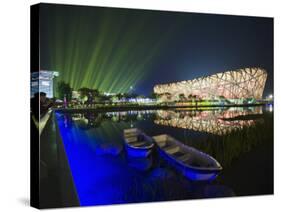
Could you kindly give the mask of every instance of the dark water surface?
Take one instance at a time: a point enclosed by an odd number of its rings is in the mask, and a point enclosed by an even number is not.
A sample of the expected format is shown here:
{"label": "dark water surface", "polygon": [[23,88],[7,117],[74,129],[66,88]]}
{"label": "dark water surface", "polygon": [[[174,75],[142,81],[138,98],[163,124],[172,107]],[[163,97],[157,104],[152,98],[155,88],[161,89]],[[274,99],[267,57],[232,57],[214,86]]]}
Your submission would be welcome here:
{"label": "dark water surface", "polygon": [[[81,205],[92,205],[157,201],[235,196],[269,194],[273,194],[273,107],[256,107],[246,108],[238,107],[225,109],[219,108],[213,108],[201,110],[152,110],[98,113],[68,114],[57,113],[56,115],[75,186]],[[122,136],[124,128],[139,128],[149,135],[169,134],[184,143],[209,154],[218,160],[224,169],[213,182],[192,182],[185,178],[171,167],[154,151],[150,157],[143,159],[130,158],[126,153]]]}

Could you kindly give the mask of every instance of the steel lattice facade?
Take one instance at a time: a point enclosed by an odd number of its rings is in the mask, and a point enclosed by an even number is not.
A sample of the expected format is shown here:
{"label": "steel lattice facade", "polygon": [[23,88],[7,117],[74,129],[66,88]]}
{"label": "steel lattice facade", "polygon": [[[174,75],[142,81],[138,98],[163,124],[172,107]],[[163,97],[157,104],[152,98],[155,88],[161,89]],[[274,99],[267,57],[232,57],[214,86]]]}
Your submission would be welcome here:
{"label": "steel lattice facade", "polygon": [[261,68],[246,68],[244,69],[240,69],[233,71],[228,71],[220,73],[215,74],[210,76],[202,77],[191,80],[165,84],[159,84],[154,86],[154,92],[158,95],[160,100],[165,101],[175,101],[179,100],[180,96],[184,96],[186,99],[192,95],[202,99],[212,99],[216,98],[223,97],[227,99],[242,99],[247,98],[262,99],[264,89],[267,76],[267,72]]}

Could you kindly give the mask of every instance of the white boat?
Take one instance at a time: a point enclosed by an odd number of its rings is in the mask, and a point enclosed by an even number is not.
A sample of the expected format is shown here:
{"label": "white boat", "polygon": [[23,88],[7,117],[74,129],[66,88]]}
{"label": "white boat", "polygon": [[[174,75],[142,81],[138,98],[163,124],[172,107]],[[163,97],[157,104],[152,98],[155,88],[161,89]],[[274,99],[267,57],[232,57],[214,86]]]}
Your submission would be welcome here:
{"label": "white boat", "polygon": [[124,132],[124,138],[128,155],[135,157],[147,157],[151,152],[154,145],[154,143],[151,137],[148,136],[139,129],[135,128],[130,128],[132,129],[125,129]]}
{"label": "white boat", "polygon": [[192,147],[185,145],[178,141],[174,138],[168,135],[164,134],[162,135],[154,136],[153,139],[156,143],[161,156],[162,156],[174,167],[178,170],[182,172],[188,178],[195,181],[212,180],[216,178],[218,174],[222,169],[221,165],[211,156],[196,149]]}

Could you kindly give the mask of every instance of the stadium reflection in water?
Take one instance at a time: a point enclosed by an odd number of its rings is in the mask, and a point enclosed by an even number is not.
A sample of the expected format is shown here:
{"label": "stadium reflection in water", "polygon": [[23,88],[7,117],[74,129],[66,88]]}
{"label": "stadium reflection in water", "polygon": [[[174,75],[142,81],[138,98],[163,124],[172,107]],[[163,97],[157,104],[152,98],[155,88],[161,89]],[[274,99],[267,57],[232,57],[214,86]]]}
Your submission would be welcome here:
{"label": "stadium reflection in water", "polygon": [[251,126],[258,122],[262,123],[263,119],[257,115],[262,115],[262,107],[254,107],[252,108],[232,108],[228,110],[216,110],[194,111],[157,111],[157,117],[154,122],[157,124],[186,129],[195,130],[193,131],[205,132],[219,135],[223,135],[229,133],[234,130],[238,130],[247,127]]}
{"label": "stadium reflection in water", "polygon": [[[238,107],[225,109],[219,108],[191,110],[153,110],[72,114],[56,114],[60,133],[62,138],[78,196],[81,205],[91,205],[142,202],[219,197],[238,195],[269,194],[273,192],[272,164],[273,136],[273,109],[258,107],[243,108]],[[223,167],[223,171],[214,181],[206,183],[195,183],[189,181],[162,160],[155,151],[149,158],[141,159],[129,158],[125,150],[122,135],[124,129],[133,127],[140,128],[149,135],[168,134],[180,141],[207,153],[216,158]],[[260,186],[260,182],[266,182],[266,186]],[[262,146],[262,152],[255,151]],[[253,161],[260,165],[252,166]]]}

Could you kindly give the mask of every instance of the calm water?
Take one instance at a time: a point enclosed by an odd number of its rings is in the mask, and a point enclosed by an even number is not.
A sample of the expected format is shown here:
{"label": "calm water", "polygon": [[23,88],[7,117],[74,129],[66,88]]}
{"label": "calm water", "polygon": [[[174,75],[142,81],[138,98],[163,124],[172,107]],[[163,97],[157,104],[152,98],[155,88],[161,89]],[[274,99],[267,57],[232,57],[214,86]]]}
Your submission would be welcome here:
{"label": "calm water", "polygon": [[[77,193],[81,205],[92,205],[156,201],[220,197],[248,195],[269,194],[273,193],[273,107],[260,107],[223,109],[213,108],[200,111],[190,110],[154,110],[96,113],[70,114],[56,114],[57,119]],[[138,127],[149,135],[169,134],[184,143],[212,155],[222,164],[223,170],[213,182],[190,182],[166,163],[155,151],[149,158],[143,159],[130,158],[126,153],[122,137],[123,129]]]}

